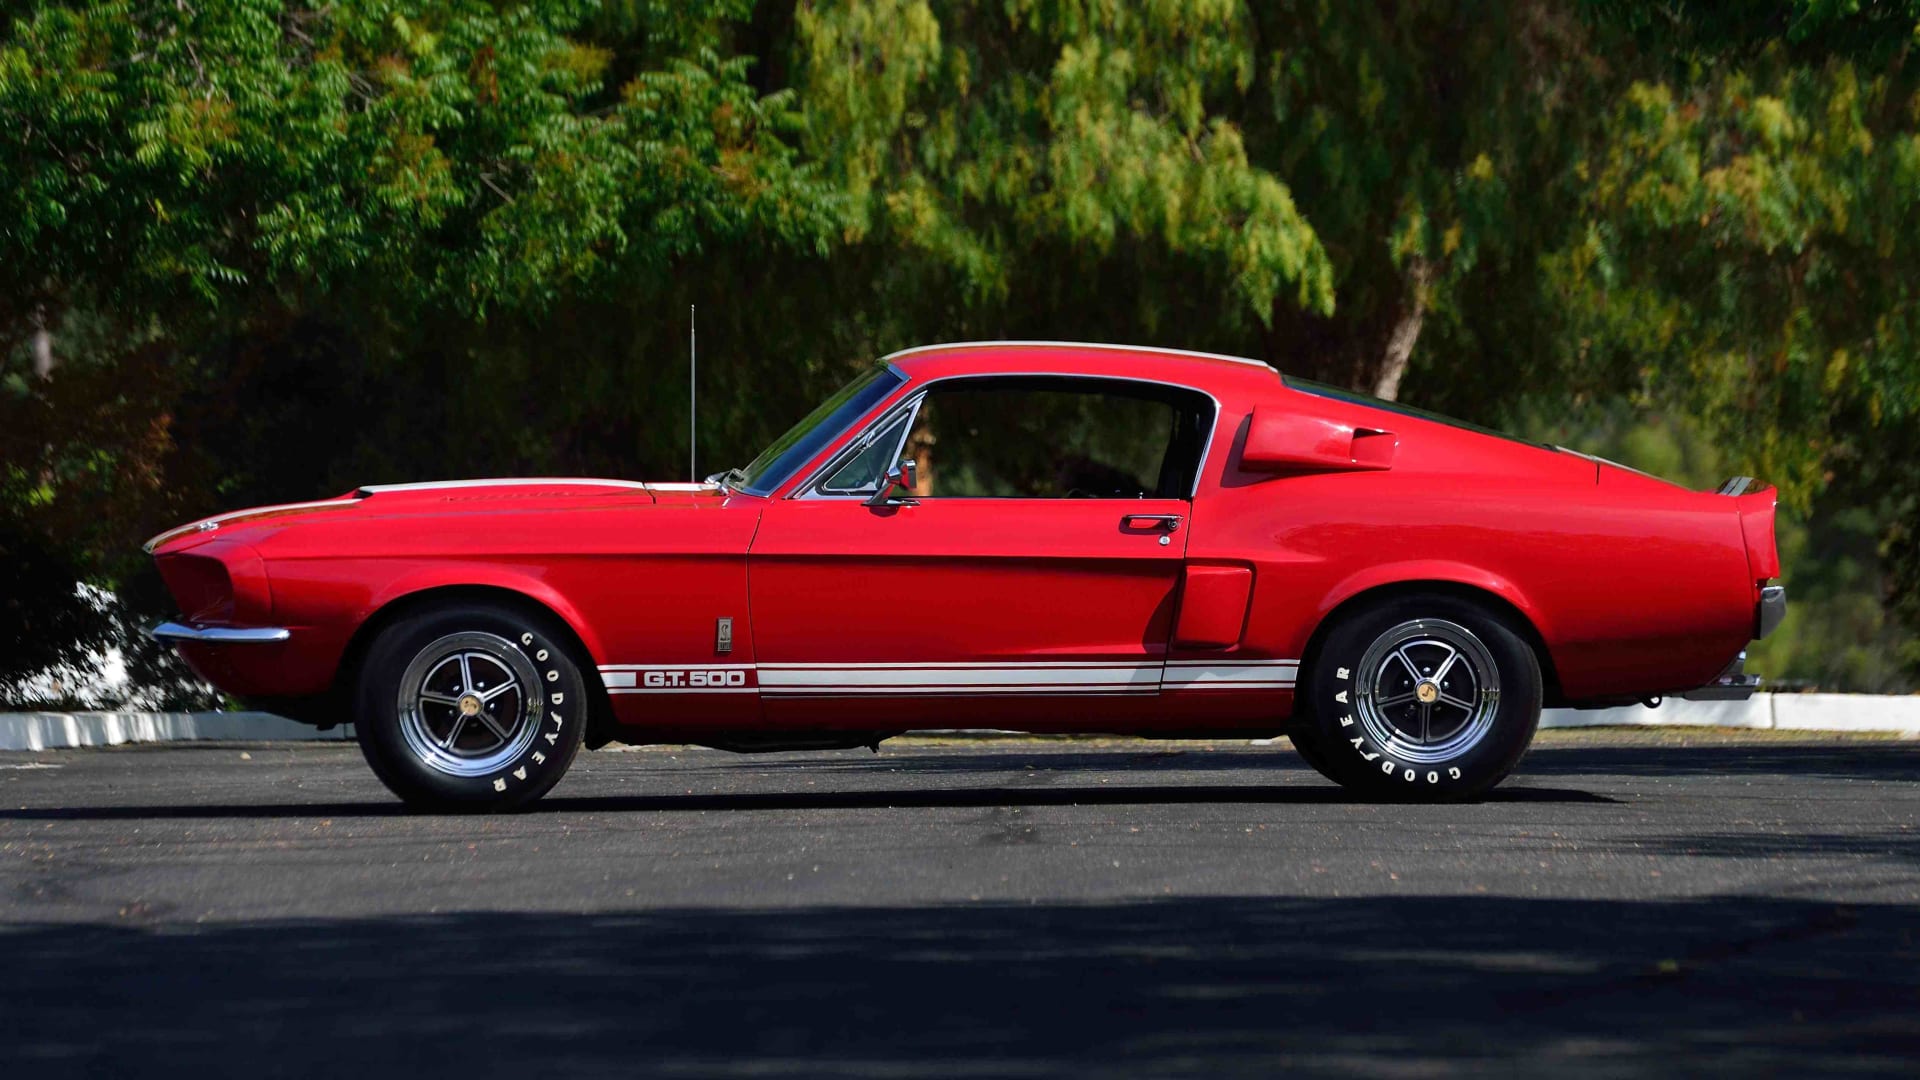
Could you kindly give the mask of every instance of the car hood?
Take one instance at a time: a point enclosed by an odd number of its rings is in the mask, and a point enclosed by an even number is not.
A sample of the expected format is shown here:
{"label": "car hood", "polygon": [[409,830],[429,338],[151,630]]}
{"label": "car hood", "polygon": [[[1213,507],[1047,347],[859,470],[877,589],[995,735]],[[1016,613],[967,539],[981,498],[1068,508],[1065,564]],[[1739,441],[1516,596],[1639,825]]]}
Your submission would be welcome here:
{"label": "car hood", "polygon": [[563,510],[621,506],[694,503],[723,497],[726,491],[715,484],[657,483],[595,478],[505,478],[364,486],[332,499],[256,507],[217,515],[171,529],[146,541],[145,551],[177,550],[259,525],[280,528],[317,520],[336,520],[343,514],[376,516],[429,513],[446,514],[494,512],[521,509]]}

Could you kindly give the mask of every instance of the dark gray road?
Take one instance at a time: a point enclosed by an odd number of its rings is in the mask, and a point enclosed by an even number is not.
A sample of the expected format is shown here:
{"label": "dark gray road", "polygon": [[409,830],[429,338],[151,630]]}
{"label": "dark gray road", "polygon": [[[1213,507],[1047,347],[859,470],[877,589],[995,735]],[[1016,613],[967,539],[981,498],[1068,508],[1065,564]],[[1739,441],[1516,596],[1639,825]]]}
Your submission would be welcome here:
{"label": "dark gray road", "polygon": [[1720,1070],[1801,1075],[1920,1074],[1920,742],[1859,738],[1547,733],[1517,779],[1481,805],[1434,808],[1350,803],[1279,747],[1024,742],[890,744],[869,752],[760,757],[668,750],[590,753],[536,812],[510,818],[402,816],[349,747],[235,746],[0,755],[0,1075],[545,1075],[918,1077],[1526,1074],[1616,1076]]}

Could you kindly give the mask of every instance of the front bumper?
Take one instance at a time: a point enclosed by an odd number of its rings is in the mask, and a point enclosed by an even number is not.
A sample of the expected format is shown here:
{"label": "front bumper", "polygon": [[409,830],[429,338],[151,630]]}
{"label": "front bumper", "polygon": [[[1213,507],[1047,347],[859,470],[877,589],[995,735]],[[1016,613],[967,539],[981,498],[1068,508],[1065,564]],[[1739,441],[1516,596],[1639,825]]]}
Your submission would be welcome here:
{"label": "front bumper", "polygon": [[151,637],[165,643],[186,642],[220,644],[261,644],[287,641],[292,635],[289,629],[277,627],[252,627],[248,628],[216,627],[197,628],[186,624],[168,621],[154,627],[148,632]]}

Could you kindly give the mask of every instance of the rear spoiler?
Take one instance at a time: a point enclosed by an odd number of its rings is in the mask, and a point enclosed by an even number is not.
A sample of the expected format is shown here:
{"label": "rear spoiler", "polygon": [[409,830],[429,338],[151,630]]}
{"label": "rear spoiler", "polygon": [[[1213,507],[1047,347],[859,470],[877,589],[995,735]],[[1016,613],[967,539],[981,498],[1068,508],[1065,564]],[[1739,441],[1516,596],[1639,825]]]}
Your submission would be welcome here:
{"label": "rear spoiler", "polygon": [[1778,496],[1773,486],[1746,476],[1737,476],[1728,480],[1717,489],[1717,494],[1735,499],[1749,562],[1750,573],[1757,583],[1779,577],[1781,570],[1775,531],[1775,520]]}

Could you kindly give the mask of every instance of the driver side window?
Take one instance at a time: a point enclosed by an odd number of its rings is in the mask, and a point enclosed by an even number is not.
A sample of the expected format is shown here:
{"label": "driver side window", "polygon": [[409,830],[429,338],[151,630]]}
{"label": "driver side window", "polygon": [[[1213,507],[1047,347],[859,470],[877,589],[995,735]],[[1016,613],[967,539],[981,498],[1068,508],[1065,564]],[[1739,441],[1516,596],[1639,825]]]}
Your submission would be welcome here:
{"label": "driver side window", "polygon": [[898,416],[839,463],[817,489],[823,494],[861,494],[874,492],[888,468],[903,456],[915,460],[919,479],[914,494],[924,498],[1073,498],[1129,499],[1189,497],[1214,417],[1212,400],[1197,391],[1151,383],[1086,378],[984,376],[936,382],[909,413]]}

